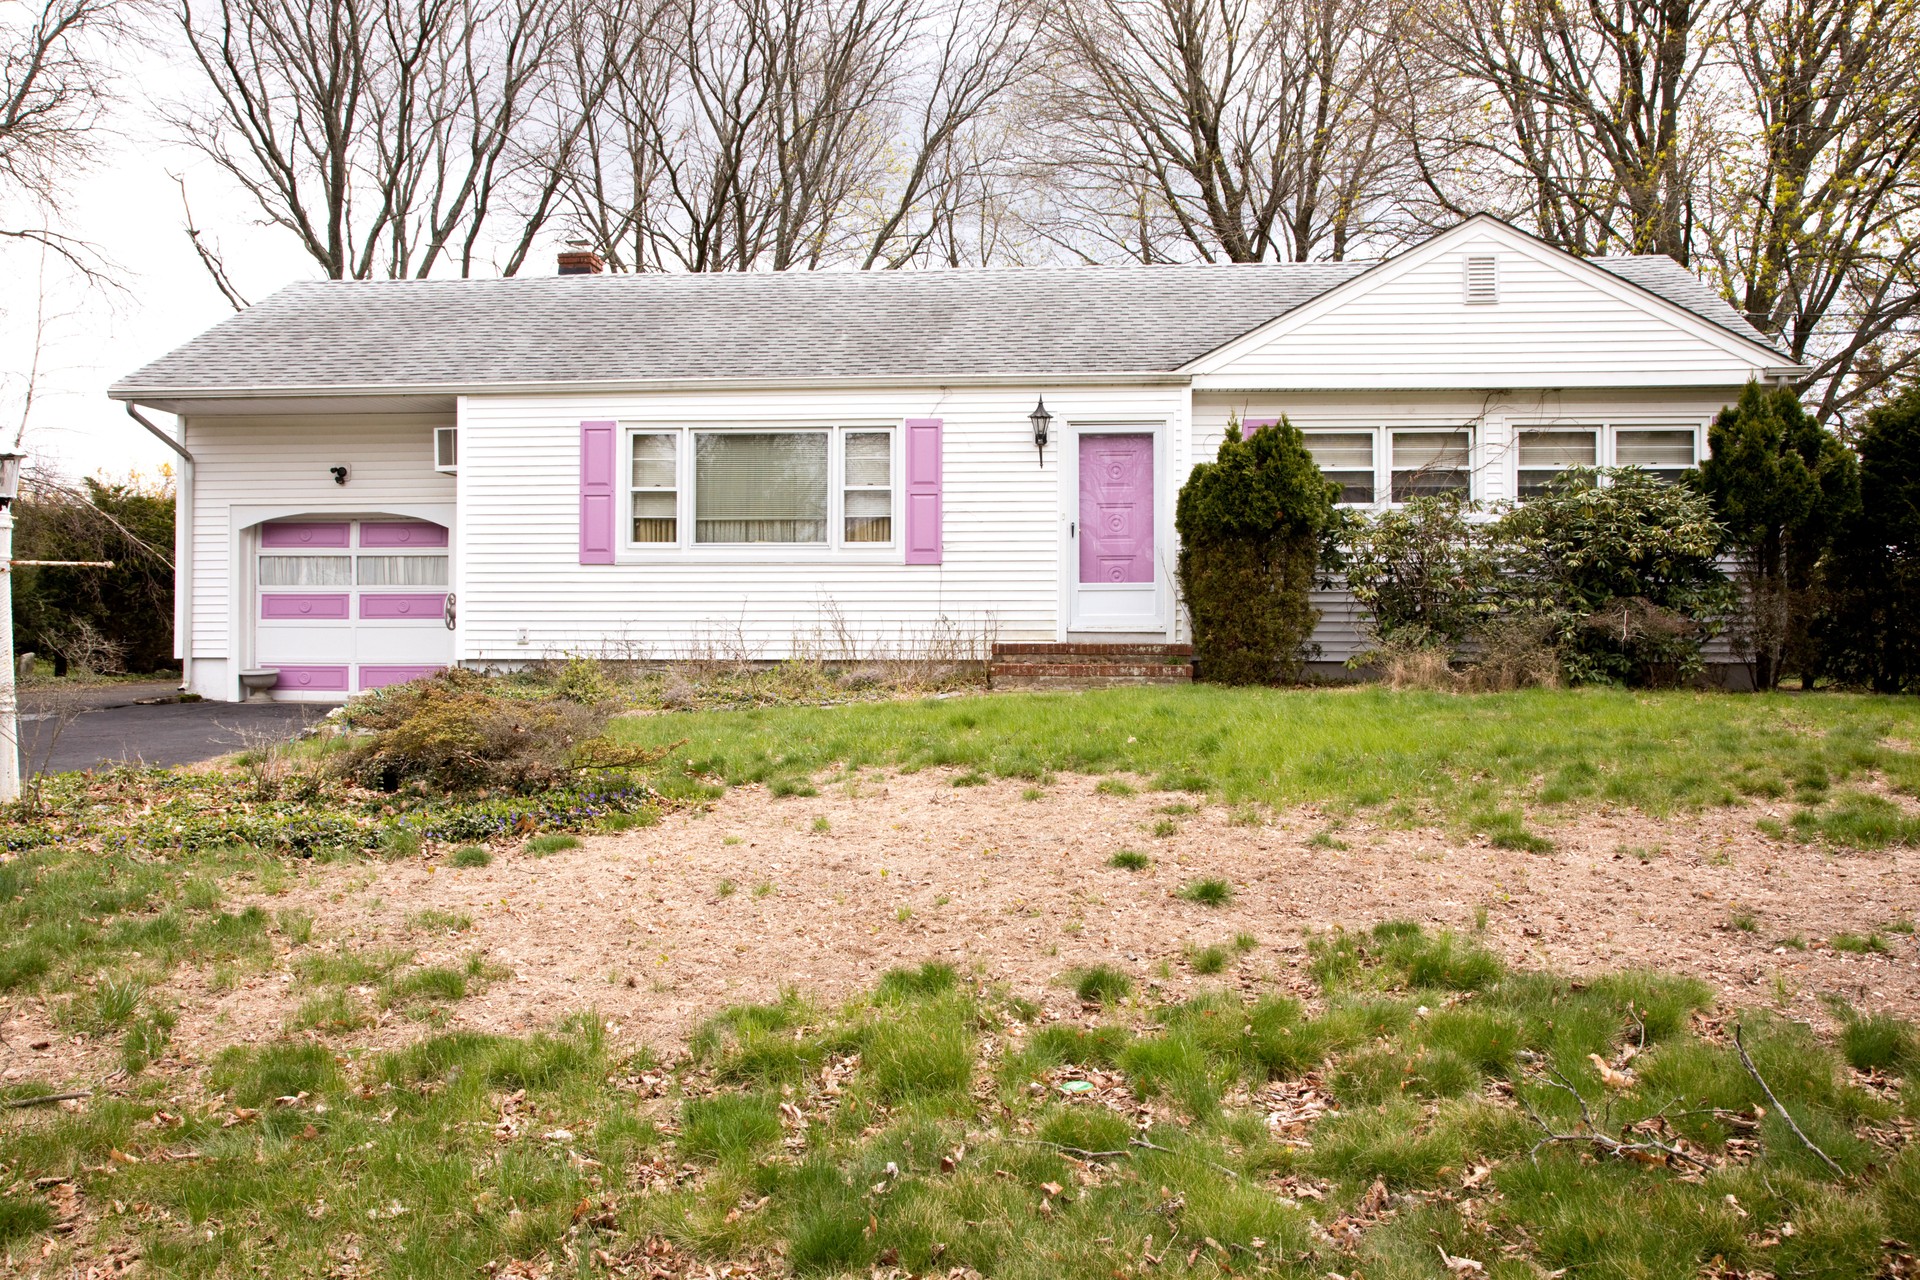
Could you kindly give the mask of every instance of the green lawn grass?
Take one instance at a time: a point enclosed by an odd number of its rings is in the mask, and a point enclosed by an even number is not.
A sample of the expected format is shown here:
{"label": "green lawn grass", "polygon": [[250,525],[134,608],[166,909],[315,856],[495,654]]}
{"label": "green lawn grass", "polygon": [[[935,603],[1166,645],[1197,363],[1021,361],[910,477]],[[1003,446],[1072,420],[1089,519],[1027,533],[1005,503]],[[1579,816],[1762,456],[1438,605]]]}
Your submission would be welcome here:
{"label": "green lawn grass", "polygon": [[[1848,844],[1920,842],[1920,824],[1834,787],[1877,773],[1910,794],[1920,794],[1920,699],[1577,690],[1466,696],[1397,692],[1375,687],[1320,690],[1233,689],[1204,686],[1113,689],[1068,695],[1012,694],[978,698],[658,715],[620,720],[613,731],[623,741],[644,745],[685,744],[677,758],[693,780],[770,783],[776,794],[804,794],[808,777],[832,765],[954,768],[998,777],[1043,780],[1055,771],[1142,776],[1163,789],[1207,791],[1228,802],[1401,808],[1409,817],[1423,809],[1486,832],[1498,842],[1527,850],[1550,847],[1512,809],[1592,802],[1631,806],[1655,814],[1792,795],[1803,807],[1802,834]],[[1102,788],[1126,794],[1117,777]]]}
{"label": "green lawn grass", "polygon": [[[453,1032],[359,1059],[302,1038],[226,1050],[201,1080],[137,1085],[73,1111],[0,1112],[0,1246],[23,1258],[53,1239],[53,1266],[131,1246],[161,1275],[290,1277],[335,1274],[471,1277],[523,1259],[541,1273],[588,1275],[659,1264],[688,1275],[732,1261],[809,1276],[972,1272],[1010,1280],[1243,1275],[1447,1279],[1439,1253],[1475,1261],[1503,1280],[1557,1273],[1635,1280],[1749,1273],[1855,1280],[1905,1273],[1920,1235],[1920,1148],[1902,1148],[1902,1123],[1920,1114],[1920,1089],[1870,1091],[1847,1077],[1842,1052],[1879,1070],[1920,1070],[1913,1028],[1880,1015],[1835,1046],[1767,1014],[1740,1014],[1751,1060],[1830,1169],[1777,1114],[1718,1027],[1701,983],[1639,972],[1569,980],[1509,970],[1468,938],[1391,923],[1311,938],[1319,1001],[1209,989],[1188,999],[1088,1008],[1086,1025],[1034,1023],[1032,1006],[937,963],[888,973],[871,996],[828,1010],[796,997],[719,1013],[672,1068],[617,1043],[591,1014],[522,1039]],[[1271,1129],[1257,1090],[1316,1071],[1335,1108],[1285,1131]],[[94,1218],[79,1234],[52,1237],[61,1179],[71,1179]],[[1161,1108],[1136,1124],[1135,1098]]]}

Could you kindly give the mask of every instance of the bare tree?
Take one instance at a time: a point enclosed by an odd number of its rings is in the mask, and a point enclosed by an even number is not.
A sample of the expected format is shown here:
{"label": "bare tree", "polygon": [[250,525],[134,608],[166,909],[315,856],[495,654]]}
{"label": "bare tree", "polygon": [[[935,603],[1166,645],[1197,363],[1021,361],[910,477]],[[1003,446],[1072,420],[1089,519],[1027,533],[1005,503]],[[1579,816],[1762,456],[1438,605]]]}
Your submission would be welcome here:
{"label": "bare tree", "polygon": [[1920,0],[1742,0],[1735,13],[1729,55],[1755,122],[1746,146],[1726,148],[1711,187],[1711,208],[1701,220],[1704,258],[1725,292],[1751,323],[1812,369],[1805,383],[1825,421],[1878,394],[1889,381],[1920,366],[1916,321],[1920,319]]}
{"label": "bare tree", "polygon": [[[951,221],[973,195],[972,135],[1024,65],[1026,46],[1014,0],[981,6],[904,0],[603,0],[600,23],[617,55],[607,66],[612,80],[575,156],[566,194],[570,222],[620,270],[782,270],[846,262],[864,267],[897,266],[952,248]],[[593,50],[574,51],[577,80],[594,72]]]}
{"label": "bare tree", "polygon": [[497,248],[502,273],[515,273],[552,211],[560,164],[585,126],[582,100],[561,94],[554,61],[579,16],[566,0],[235,0],[214,0],[204,9],[182,0],[175,15],[207,93],[204,103],[175,112],[175,126],[251,195],[268,223],[288,229],[329,278],[424,277],[445,262],[463,276],[486,264],[486,251]]}
{"label": "bare tree", "polygon": [[29,0],[8,4],[0,18],[0,198],[5,219],[0,238],[33,243],[53,252],[96,284],[104,280],[100,257],[87,245],[59,228],[58,205],[66,184],[95,154],[103,139],[102,118],[110,97],[105,55],[107,41],[126,33],[127,0]]}
{"label": "bare tree", "polygon": [[1712,0],[1448,0],[1423,8],[1414,58],[1453,78],[1448,92],[1423,98],[1410,135],[1426,190],[1443,218],[1453,219],[1488,205],[1518,217],[1547,239],[1575,253],[1667,253],[1684,264],[1691,256],[1694,187],[1713,145],[1708,104],[1697,100],[1722,30]]}
{"label": "bare tree", "polygon": [[1145,261],[1175,257],[1231,260],[1341,258],[1372,234],[1403,164],[1398,135],[1388,124],[1397,32],[1405,16],[1399,0],[1064,0],[1046,18],[1054,77],[1044,88],[1053,197],[1099,246],[1089,257],[1117,252]]}

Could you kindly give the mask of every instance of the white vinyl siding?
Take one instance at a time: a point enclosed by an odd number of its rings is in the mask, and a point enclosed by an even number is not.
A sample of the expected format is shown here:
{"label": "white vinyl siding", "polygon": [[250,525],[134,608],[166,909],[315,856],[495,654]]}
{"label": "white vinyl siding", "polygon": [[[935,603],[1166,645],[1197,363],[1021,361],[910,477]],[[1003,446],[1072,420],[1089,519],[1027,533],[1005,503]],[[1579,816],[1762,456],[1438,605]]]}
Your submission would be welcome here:
{"label": "white vinyl siding", "polygon": [[[1298,308],[1274,324],[1196,363],[1196,387],[1207,391],[1238,387],[1283,390],[1406,390],[1503,388],[1542,391],[1588,387],[1692,389],[1741,385],[1786,360],[1672,306],[1618,278],[1493,227],[1387,263],[1337,293]],[[1496,257],[1492,305],[1471,300],[1465,284],[1471,261]]]}
{"label": "white vinyl siding", "polygon": [[[944,638],[1054,641],[1062,637],[1062,571],[1068,539],[1065,484],[1077,461],[1055,442],[1038,465],[1028,418],[1039,392],[1025,385],[1001,388],[715,390],[466,397],[462,402],[461,503],[473,516],[462,530],[459,599],[463,655],[470,662],[514,662],[580,651],[666,659],[724,652],[763,661],[834,648],[843,633],[863,652],[906,652]],[[847,465],[839,442],[831,453],[830,527],[845,545],[696,545],[689,527],[696,499],[687,439],[694,432],[795,430],[834,427],[840,438],[887,433],[891,543],[863,542],[847,537],[846,494],[867,489],[876,472]],[[578,436],[581,421],[618,420],[627,433],[672,432],[679,435],[681,546],[624,544],[614,565],[579,565]],[[903,420],[929,417],[943,420],[943,560],[939,565],[906,565],[899,513]],[[1184,458],[1187,393],[1183,387],[1123,386],[1059,389],[1045,388],[1056,423],[1164,421]],[[1163,577],[1170,574],[1173,483],[1156,487]]]}
{"label": "white vinyl siding", "polygon": [[[193,539],[190,613],[194,690],[209,698],[234,698],[239,691],[224,660],[244,661],[244,638],[234,627],[246,627],[259,558],[240,529],[266,519],[347,519],[370,512],[415,517],[453,526],[457,476],[434,470],[433,431],[452,424],[452,414],[368,414],[332,415],[194,415],[184,421],[185,445],[195,456],[194,505],[183,535]],[[328,469],[343,463],[351,467],[349,483],[337,485]],[[351,578],[351,568],[339,582],[282,585],[340,586]]]}

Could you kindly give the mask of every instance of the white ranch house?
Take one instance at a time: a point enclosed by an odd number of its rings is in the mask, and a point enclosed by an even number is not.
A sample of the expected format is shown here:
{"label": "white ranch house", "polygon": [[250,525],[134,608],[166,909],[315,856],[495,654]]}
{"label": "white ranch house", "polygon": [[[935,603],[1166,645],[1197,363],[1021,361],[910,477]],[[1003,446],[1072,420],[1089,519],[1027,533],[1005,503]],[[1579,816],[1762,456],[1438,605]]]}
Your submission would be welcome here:
{"label": "white ranch house", "polygon": [[[722,648],[769,659],[812,648],[829,632],[876,651],[955,631],[1033,645],[1181,640],[1173,580],[1173,500],[1190,466],[1211,457],[1228,422],[1291,418],[1351,504],[1379,508],[1416,487],[1456,487],[1481,500],[1510,500],[1573,462],[1684,469],[1700,459],[1709,421],[1750,380],[1783,381],[1800,370],[1678,264],[1664,257],[1574,258],[1483,215],[1382,262],[685,276],[570,274],[532,279],[297,283],[115,384],[115,399],[180,415],[178,647],[190,689],[210,699],[241,699],[244,671],[277,698],[332,700],[449,664],[506,665],[582,652],[673,660]],[[1325,663],[1342,662],[1357,644],[1351,603],[1329,596],[1317,640]],[[1053,418],[1040,450],[1030,418],[1041,398]]]}

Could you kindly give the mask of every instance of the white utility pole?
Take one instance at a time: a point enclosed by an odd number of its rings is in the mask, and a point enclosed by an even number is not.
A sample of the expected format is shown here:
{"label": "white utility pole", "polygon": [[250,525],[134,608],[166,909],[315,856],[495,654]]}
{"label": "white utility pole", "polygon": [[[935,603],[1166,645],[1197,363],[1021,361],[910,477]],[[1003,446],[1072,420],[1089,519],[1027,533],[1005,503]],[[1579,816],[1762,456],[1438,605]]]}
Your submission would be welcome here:
{"label": "white utility pole", "polygon": [[11,508],[17,494],[22,455],[11,451],[0,452],[0,804],[17,800],[20,794],[19,746],[20,740],[17,701],[12,612],[12,543],[14,523]]}

